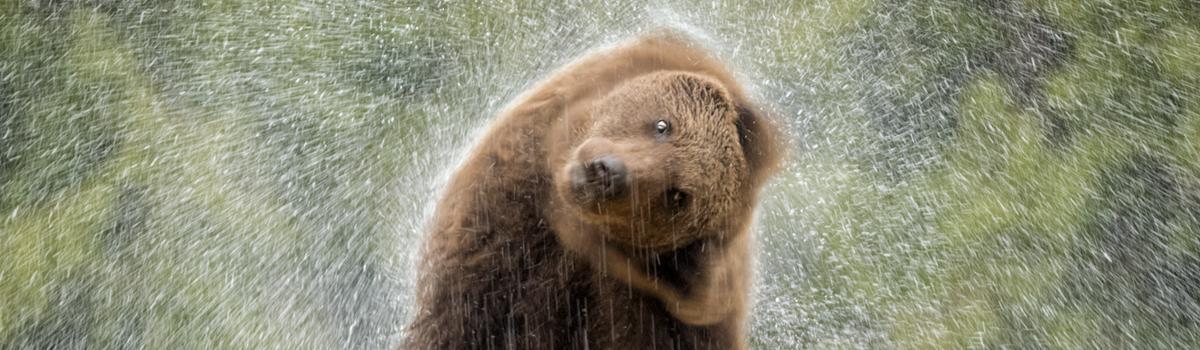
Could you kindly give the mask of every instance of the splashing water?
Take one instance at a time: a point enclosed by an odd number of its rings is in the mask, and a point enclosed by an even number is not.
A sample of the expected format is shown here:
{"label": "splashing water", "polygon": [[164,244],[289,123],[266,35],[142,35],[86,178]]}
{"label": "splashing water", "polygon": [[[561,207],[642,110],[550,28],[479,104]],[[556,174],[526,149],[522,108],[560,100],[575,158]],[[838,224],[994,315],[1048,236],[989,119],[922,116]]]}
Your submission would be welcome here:
{"label": "splashing water", "polygon": [[792,4],[691,3],[680,0],[649,8],[639,2],[469,3],[292,0],[195,3],[79,1],[0,1],[0,348],[386,348],[396,344],[412,311],[413,268],[424,225],[442,182],[492,114],[547,72],[591,50],[660,26],[676,28],[696,37],[739,71],[742,80],[785,121],[795,142],[788,170],[769,187],[759,217],[758,279],[750,340],[758,348],[839,347],[1200,347],[1200,63],[1200,7],[1193,1],[1096,2],[1072,1],[814,1]]}

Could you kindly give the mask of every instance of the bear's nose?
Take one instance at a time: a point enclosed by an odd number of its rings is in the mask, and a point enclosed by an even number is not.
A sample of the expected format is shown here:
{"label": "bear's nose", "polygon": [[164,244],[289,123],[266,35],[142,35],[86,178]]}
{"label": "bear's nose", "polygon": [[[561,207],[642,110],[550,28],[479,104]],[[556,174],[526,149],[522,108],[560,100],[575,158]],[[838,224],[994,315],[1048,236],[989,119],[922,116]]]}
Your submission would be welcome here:
{"label": "bear's nose", "polygon": [[601,197],[610,198],[621,195],[625,192],[627,185],[627,172],[625,164],[618,158],[611,156],[602,156],[584,164],[585,176],[587,182],[596,186]]}

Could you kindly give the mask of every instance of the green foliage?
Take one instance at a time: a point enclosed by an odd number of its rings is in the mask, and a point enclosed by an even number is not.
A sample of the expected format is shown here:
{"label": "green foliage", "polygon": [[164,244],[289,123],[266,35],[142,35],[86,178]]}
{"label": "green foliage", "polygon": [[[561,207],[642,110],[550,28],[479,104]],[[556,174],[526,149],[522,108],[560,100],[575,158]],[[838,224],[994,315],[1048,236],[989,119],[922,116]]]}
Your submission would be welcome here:
{"label": "green foliage", "polygon": [[[314,27],[326,14],[227,2],[210,9],[180,4],[133,2],[94,7],[76,3],[34,5],[3,13],[0,72],[0,137],[4,138],[0,170],[0,246],[7,252],[0,261],[0,347],[171,348],[325,348],[386,342],[400,311],[378,300],[385,281],[377,277],[395,244],[390,232],[389,195],[404,170],[401,160],[417,147],[426,124],[422,115],[402,104],[411,92],[364,88],[383,78],[344,70],[339,63],[374,57],[375,48],[348,49],[332,40],[294,40],[287,31]],[[255,48],[217,46],[233,42],[241,46],[261,34],[280,39],[259,47],[254,58],[241,53]],[[237,27],[250,16],[261,16],[262,28]],[[337,212],[320,211],[334,204],[345,210]]]}
{"label": "green foliage", "polygon": [[[791,194],[768,201],[767,241],[780,241],[772,226],[808,228],[814,247],[781,253],[773,244],[764,245],[768,258],[809,253],[819,258],[802,259],[806,286],[790,294],[805,315],[820,316],[790,334],[805,344],[890,346],[932,348],[1053,346],[1066,348],[1119,346],[1186,347],[1200,339],[1195,288],[1200,285],[1196,251],[1200,202],[1197,197],[1196,100],[1200,95],[1196,78],[1195,12],[1181,11],[1187,2],[1123,2],[967,3],[931,1],[881,5],[863,14],[860,27],[842,30],[843,37],[866,38],[862,55],[835,52],[828,61],[857,63],[848,76],[836,71],[819,77],[860,96],[834,100],[853,107],[828,108],[821,99],[815,107],[832,115],[817,117],[816,125],[831,130],[792,163],[800,177],[781,180]],[[758,346],[786,346],[786,341],[758,338]],[[765,259],[765,275],[787,271]],[[774,219],[782,206],[798,218]],[[768,320],[755,325],[774,328]]]}
{"label": "green foliage", "polygon": [[82,267],[96,258],[95,232],[100,230],[115,200],[115,191],[109,186],[92,184],[81,190],[56,199],[55,204],[13,212],[0,227],[0,231],[5,233],[0,246],[6,254],[0,260],[4,268],[0,271],[6,283],[0,284],[0,295],[5,296],[0,304],[0,338],[6,338],[23,322],[46,316],[50,294],[55,286],[79,273]]}

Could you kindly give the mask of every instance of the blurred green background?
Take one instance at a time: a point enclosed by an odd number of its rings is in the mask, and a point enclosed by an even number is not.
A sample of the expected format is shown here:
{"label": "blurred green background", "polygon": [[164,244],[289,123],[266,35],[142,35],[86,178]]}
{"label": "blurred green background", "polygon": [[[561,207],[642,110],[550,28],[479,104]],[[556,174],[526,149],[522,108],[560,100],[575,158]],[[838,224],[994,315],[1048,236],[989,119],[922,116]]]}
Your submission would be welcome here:
{"label": "blurred green background", "polygon": [[230,1],[0,1],[0,348],[222,348],[387,348],[397,343],[411,308],[413,268],[422,226],[442,182],[491,115],[541,76],[589,50],[661,26],[692,34],[737,69],[748,87],[785,121],[794,142],[788,169],[767,189],[760,216],[757,286],[750,338],[755,348],[903,347],[1200,348],[1200,4],[1195,1],[815,1],[743,3],[670,1],[654,5],[630,2]]}

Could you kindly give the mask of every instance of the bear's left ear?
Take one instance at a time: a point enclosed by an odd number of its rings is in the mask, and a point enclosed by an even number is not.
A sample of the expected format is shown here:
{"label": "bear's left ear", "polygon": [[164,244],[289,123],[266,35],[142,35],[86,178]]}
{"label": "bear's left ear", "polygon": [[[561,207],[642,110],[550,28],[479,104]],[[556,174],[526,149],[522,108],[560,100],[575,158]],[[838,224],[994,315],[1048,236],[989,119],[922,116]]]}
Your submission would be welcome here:
{"label": "bear's left ear", "polygon": [[758,188],[767,177],[775,172],[780,164],[785,145],[781,144],[773,121],[764,117],[751,106],[741,105],[736,107],[737,117],[735,124],[740,144],[750,170],[751,182],[751,188]]}
{"label": "bear's left ear", "polygon": [[678,86],[687,96],[704,105],[711,106],[719,110],[729,110],[733,103],[729,93],[724,88],[720,83],[712,79],[689,73],[682,73],[678,78]]}

